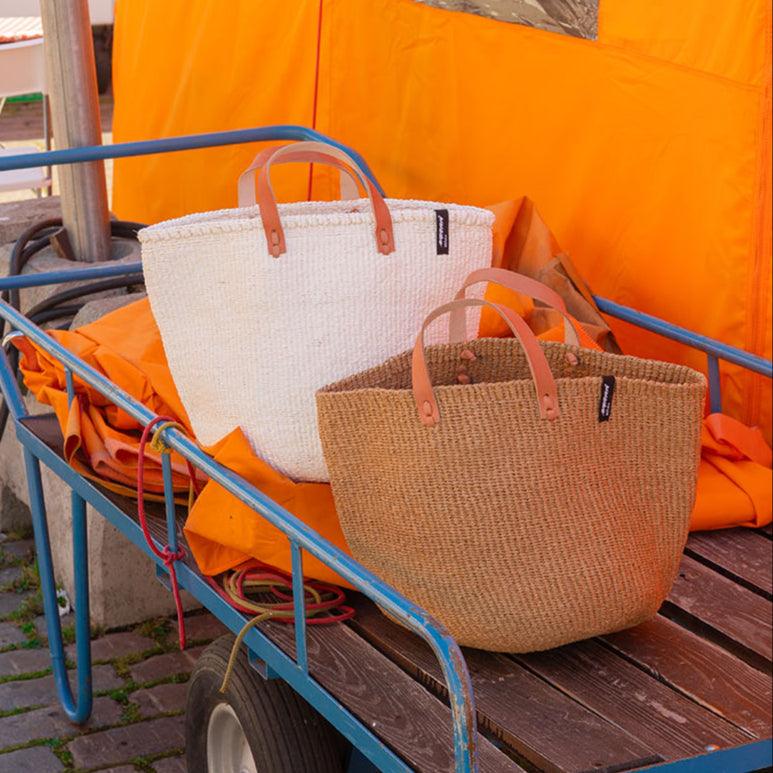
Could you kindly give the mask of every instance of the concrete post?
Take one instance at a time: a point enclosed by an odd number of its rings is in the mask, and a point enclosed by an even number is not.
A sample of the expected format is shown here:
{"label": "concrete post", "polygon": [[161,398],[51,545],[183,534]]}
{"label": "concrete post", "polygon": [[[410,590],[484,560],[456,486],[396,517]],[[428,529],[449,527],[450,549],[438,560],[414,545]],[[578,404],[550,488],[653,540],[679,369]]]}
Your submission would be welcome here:
{"label": "concrete post", "polygon": [[[45,42],[47,75],[53,133],[56,147],[60,149],[101,144],[101,125],[88,0],[39,0]],[[108,260],[111,254],[111,246],[104,161],[58,166],[63,223],[77,259],[88,262]]]}

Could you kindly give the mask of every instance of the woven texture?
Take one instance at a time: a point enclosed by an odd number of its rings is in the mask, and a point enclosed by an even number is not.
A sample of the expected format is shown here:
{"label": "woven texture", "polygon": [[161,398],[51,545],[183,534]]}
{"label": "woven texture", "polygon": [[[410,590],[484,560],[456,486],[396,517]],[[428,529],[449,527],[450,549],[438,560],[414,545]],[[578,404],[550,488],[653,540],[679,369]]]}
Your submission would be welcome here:
{"label": "woven texture", "polygon": [[[140,232],[144,272],[151,308],[159,326],[170,369],[198,441],[210,446],[240,425],[258,456],[294,480],[325,481],[328,475],[318,435],[314,392],[321,386],[371,366],[409,347],[427,311],[452,297],[470,271],[490,265],[493,215],[487,210],[427,202],[387,200],[394,224],[395,253],[378,254],[367,199],[342,202],[302,202],[278,206],[287,242],[287,253],[275,259],[268,252],[258,208],[254,207],[194,215],[148,227]],[[449,254],[437,254],[436,209],[449,211]],[[479,319],[470,314],[469,329],[473,335]]]}
{"label": "woven texture", "polygon": [[[539,419],[533,384],[520,345],[516,339],[482,339],[467,344],[428,346],[425,353],[441,416],[437,427],[422,427],[412,395],[410,352],[320,390],[317,396],[320,431],[342,528],[355,558],[444,623],[461,644],[496,651],[523,652],[539,650],[635,625],[653,615],[670,591],[687,535],[696,482],[705,378],[684,367],[545,343],[541,344],[557,381],[561,416],[553,422]],[[598,421],[603,376],[616,376],[609,420]],[[456,380],[462,350],[471,349],[478,359],[465,362],[471,383],[462,387]],[[580,363],[573,367],[566,359],[567,350],[576,353]]]}

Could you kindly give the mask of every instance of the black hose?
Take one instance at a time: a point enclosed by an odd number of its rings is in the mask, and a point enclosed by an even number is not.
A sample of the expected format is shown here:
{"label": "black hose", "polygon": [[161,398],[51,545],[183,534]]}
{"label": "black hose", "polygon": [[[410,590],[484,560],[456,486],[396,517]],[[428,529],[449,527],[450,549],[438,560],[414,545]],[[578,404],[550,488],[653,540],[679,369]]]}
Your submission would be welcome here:
{"label": "black hose", "polygon": [[135,273],[120,277],[112,278],[83,285],[56,293],[32,307],[26,312],[26,316],[31,319],[39,313],[55,307],[60,303],[100,292],[143,284],[144,280],[142,273]]}
{"label": "black hose", "polygon": [[[82,307],[84,303],[60,306],[60,304],[102,291],[144,284],[142,273],[134,273],[129,275],[90,283],[56,293],[33,307],[25,314],[35,325],[62,319],[68,320],[55,326],[66,329],[71,319]],[[11,255],[8,276],[20,275],[24,267],[31,258],[51,243],[51,237],[61,229],[63,224],[61,218],[50,218],[32,225],[22,233],[15,243]],[[110,221],[111,238],[120,239],[137,239],[137,233],[145,225],[129,221]],[[3,290],[1,298],[20,312],[20,289]],[[18,379],[19,351],[11,345],[8,355],[9,362],[14,373]],[[8,405],[4,400],[0,410],[0,441],[3,436],[9,415]],[[5,320],[0,318],[0,338],[5,335]]]}

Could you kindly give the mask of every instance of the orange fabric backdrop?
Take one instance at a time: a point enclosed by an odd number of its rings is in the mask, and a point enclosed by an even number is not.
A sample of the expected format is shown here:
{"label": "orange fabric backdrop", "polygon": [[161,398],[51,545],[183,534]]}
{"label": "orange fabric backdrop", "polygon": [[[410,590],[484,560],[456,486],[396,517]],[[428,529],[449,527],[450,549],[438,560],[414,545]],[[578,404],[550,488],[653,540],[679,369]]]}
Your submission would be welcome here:
{"label": "orange fabric backdrop", "polygon": [[[765,357],[771,358],[771,163],[770,140],[771,0],[728,3],[724,0],[600,0],[599,41],[587,41],[402,0],[298,0],[294,2],[233,0],[227,7],[205,0],[172,1],[120,0],[116,11],[114,140],[121,141],[283,123],[310,125],[360,150],[389,194],[482,205],[529,195],[594,292]],[[258,149],[254,145],[115,162],[114,208],[118,216],[152,222],[194,211],[236,206],[236,178]],[[726,411],[747,424],[760,424],[771,442],[771,381],[723,365],[723,397]],[[704,357],[616,322],[615,335],[626,352],[678,361],[705,370]],[[306,197],[307,179],[303,169],[277,175],[280,195]],[[333,196],[332,177],[317,169],[314,196]]]}

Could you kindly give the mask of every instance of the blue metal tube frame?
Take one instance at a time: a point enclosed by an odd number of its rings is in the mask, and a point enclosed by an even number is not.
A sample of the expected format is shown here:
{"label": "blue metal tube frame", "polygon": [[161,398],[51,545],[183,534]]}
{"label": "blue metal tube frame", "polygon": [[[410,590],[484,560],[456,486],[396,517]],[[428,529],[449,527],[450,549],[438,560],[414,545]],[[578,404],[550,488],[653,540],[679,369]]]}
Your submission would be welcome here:
{"label": "blue metal tube frame", "polygon": [[[459,647],[443,626],[336,547],[324,540],[306,525],[235,474],[217,463],[177,429],[170,427],[160,431],[163,441],[286,534],[298,551],[302,548],[326,563],[345,579],[427,641],[439,660],[451,698],[454,747],[458,773],[472,773],[477,770],[476,723],[470,678]],[[267,643],[261,633],[251,631],[244,643],[317,707],[326,706],[325,715],[377,765],[384,770],[406,771],[410,770],[359,723],[352,725],[339,719],[351,715],[328,695],[310,690],[308,683],[312,681],[296,661],[287,671],[286,655],[272,646],[266,656]],[[155,414],[75,356],[6,303],[0,301],[0,315],[16,329],[54,356],[69,370],[144,425],[155,419]],[[10,397],[9,402],[19,438],[29,453],[44,461],[82,497],[106,516],[161,566],[161,562],[150,551],[138,526],[128,519],[94,488],[18,422],[27,414],[19,395]],[[180,586],[190,591],[236,632],[243,626],[244,618],[229,607],[200,578],[180,564],[177,568]],[[0,375],[4,394],[18,392],[18,386],[10,373],[6,357]],[[41,544],[47,544],[47,536],[41,535]],[[69,685],[60,696],[66,698]],[[39,506],[44,513],[42,498]]]}
{"label": "blue metal tube frame", "polygon": [[720,342],[664,321],[651,315],[643,313],[609,300],[597,296],[593,298],[602,312],[616,318],[705,352],[714,357],[735,364],[752,371],[773,378],[773,362]]}
{"label": "blue metal tube frame", "polygon": [[0,157],[0,171],[129,157],[265,141],[319,141],[334,145],[350,155],[368,176],[383,196],[384,192],[366,162],[358,152],[312,129],[295,125],[275,125],[237,130],[113,144],[9,156]]}

